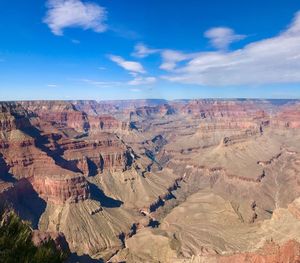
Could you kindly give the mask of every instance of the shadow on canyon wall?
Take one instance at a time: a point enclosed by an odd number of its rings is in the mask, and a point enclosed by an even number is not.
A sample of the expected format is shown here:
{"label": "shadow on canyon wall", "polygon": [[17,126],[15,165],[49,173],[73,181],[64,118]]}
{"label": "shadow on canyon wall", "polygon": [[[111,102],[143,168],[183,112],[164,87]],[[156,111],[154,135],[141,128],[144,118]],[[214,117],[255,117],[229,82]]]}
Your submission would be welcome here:
{"label": "shadow on canyon wall", "polygon": [[21,218],[27,220],[31,222],[34,229],[37,229],[38,227],[39,220],[41,216],[44,212],[46,208],[46,203],[43,199],[38,196],[38,194],[33,188],[31,184],[28,180],[24,179],[21,179],[18,183],[16,191],[17,193],[17,201],[14,205],[17,213],[19,214]]}
{"label": "shadow on canyon wall", "polygon": [[106,262],[100,259],[93,259],[89,256],[88,255],[84,255],[80,256],[75,253],[72,253],[68,259],[67,259],[66,263],[102,263]]}
{"label": "shadow on canyon wall", "polygon": [[37,230],[38,226],[39,220],[41,216],[44,212],[46,208],[46,202],[38,196],[37,192],[33,188],[30,182],[26,179],[20,179],[19,181],[15,182],[13,187],[9,189],[0,195],[0,205],[6,207],[10,207],[24,220],[31,222],[32,228]]}
{"label": "shadow on canyon wall", "polygon": [[54,151],[50,150],[46,145],[49,141],[47,137],[42,135],[39,129],[31,125],[30,120],[24,116],[21,116],[15,113],[11,114],[17,119],[23,118],[22,119],[22,121],[23,125],[19,125],[18,128],[20,130],[35,140],[35,146],[39,149],[45,153],[55,161],[55,164],[59,166],[64,169],[72,171],[72,172],[81,173],[81,170],[77,167],[75,162],[72,162],[65,159],[61,156],[63,153],[63,151],[58,145],[56,150]]}
{"label": "shadow on canyon wall", "polygon": [[111,208],[120,207],[123,203],[122,201],[114,199],[105,195],[103,191],[93,183],[89,183],[90,192],[91,194],[91,198],[101,203],[102,206],[107,208]]}

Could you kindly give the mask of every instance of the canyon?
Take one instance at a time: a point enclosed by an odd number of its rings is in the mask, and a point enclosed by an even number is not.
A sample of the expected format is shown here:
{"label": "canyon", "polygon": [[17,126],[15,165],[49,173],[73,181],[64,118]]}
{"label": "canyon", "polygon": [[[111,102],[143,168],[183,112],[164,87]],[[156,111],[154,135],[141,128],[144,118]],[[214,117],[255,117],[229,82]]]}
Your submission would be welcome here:
{"label": "canyon", "polygon": [[68,262],[190,262],[300,262],[300,100],[218,99],[180,100],[171,101],[151,100],[103,101],[34,101],[0,102],[0,203],[12,207],[22,219],[30,221],[33,229],[44,236],[63,236],[72,254]]}

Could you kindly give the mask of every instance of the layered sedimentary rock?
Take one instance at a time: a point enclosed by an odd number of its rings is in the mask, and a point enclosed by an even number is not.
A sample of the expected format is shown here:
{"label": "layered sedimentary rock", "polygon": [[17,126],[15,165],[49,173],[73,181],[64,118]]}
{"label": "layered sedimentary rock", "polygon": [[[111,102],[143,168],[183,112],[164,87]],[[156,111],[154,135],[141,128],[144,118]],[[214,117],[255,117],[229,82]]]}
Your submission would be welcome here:
{"label": "layered sedimentary rock", "polygon": [[175,108],[170,105],[166,104],[162,105],[154,106],[145,106],[137,108],[134,112],[131,112],[131,117],[135,117],[133,116],[136,115],[139,117],[149,118],[149,117],[157,115],[163,116],[167,115],[171,115],[175,113]]}
{"label": "layered sedimentary rock", "polygon": [[64,128],[69,127],[79,131],[83,131],[89,127],[87,119],[87,115],[84,112],[78,111],[72,103],[61,101],[62,102],[54,101],[37,101],[35,102],[21,102],[21,105],[25,108],[36,113],[41,120],[55,125],[59,128]]}
{"label": "layered sedimentary rock", "polygon": [[300,103],[296,103],[282,108],[282,110],[278,112],[278,113],[274,118],[272,122],[273,125],[278,127],[285,128],[300,128],[300,122],[299,118],[300,110]]}
{"label": "layered sedimentary rock", "polygon": [[34,190],[38,193],[39,196],[47,202],[50,202],[55,204],[74,203],[88,199],[90,195],[88,184],[84,176],[80,175],[75,176],[57,176],[45,177],[47,176],[39,177],[33,177],[30,181],[33,186]]}
{"label": "layered sedimentary rock", "polygon": [[221,257],[216,260],[216,262],[224,263],[253,262],[259,263],[270,262],[300,262],[300,244],[294,240],[290,240],[283,244],[279,245],[273,242],[267,242],[262,248],[257,251],[250,253],[246,253],[236,254],[231,256]]}
{"label": "layered sedimentary rock", "polygon": [[130,154],[126,147],[115,135],[107,133],[98,134],[97,139],[92,138],[84,140],[61,140],[60,148],[63,152],[63,157],[67,160],[69,160],[77,163],[77,167],[81,170],[83,174],[88,175],[92,175],[99,172],[103,172],[104,170],[113,171],[120,171],[124,170],[130,166],[133,158]]}
{"label": "layered sedimentary rock", "polygon": [[124,131],[128,129],[128,124],[129,123],[120,121],[113,117],[109,115],[101,115],[97,117],[90,117],[88,118],[89,122],[89,129],[92,131],[99,132],[99,130],[108,132],[111,131],[111,132],[123,130]]}

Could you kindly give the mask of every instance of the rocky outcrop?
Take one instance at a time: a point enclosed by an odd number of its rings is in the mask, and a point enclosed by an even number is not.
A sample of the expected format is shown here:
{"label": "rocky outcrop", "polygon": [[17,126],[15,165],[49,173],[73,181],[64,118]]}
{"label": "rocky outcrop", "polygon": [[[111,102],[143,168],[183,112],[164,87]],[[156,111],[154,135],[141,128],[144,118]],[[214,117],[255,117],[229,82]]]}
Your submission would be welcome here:
{"label": "rocky outcrop", "polygon": [[238,117],[247,117],[251,116],[256,117],[265,117],[266,115],[264,109],[268,103],[264,101],[238,100],[222,100],[204,99],[202,100],[193,100],[181,106],[179,112],[182,113],[197,116],[203,119],[209,118]]}
{"label": "rocky outcrop", "polygon": [[72,103],[64,101],[37,101],[33,102],[27,101],[29,102],[19,102],[25,109],[35,112],[42,122],[50,123],[60,129],[69,127],[79,131],[83,131],[89,129],[89,124],[87,118],[87,114],[83,112],[77,110],[75,106]]}
{"label": "rocky outcrop", "polygon": [[128,124],[129,123],[120,121],[113,117],[109,115],[102,115],[95,117],[89,116],[88,118],[89,124],[89,128],[91,132],[97,132],[102,131],[109,132],[120,131],[124,131],[128,129]]}
{"label": "rocky outcrop", "polygon": [[290,240],[282,245],[279,245],[272,241],[268,242],[259,250],[254,252],[244,253],[238,253],[234,255],[229,256],[219,257],[217,261],[219,263],[237,263],[241,262],[258,263],[262,263],[269,262],[267,263],[287,262],[291,262],[295,263],[300,262],[300,244],[294,240]]}
{"label": "rocky outcrop", "polygon": [[29,113],[20,105],[16,103],[12,102],[3,102],[5,103],[0,103],[0,132],[8,132],[19,129],[25,129],[29,127],[30,127],[29,117],[34,115],[33,113]]}
{"label": "rocky outcrop", "polygon": [[131,166],[132,160],[133,158],[126,146],[114,135],[107,133],[102,133],[97,135],[97,139],[81,140],[67,140],[61,141],[60,148],[63,152],[63,157],[67,160],[77,163],[77,167],[86,175],[93,175],[107,171],[121,171],[125,170]]}
{"label": "rocky outcrop", "polygon": [[272,120],[272,125],[276,127],[285,128],[289,128],[293,129],[300,128],[300,118],[299,120],[300,112],[300,103],[296,103],[291,105],[285,106],[284,105],[281,109],[275,116]]}
{"label": "rocky outcrop", "polygon": [[39,247],[48,243],[51,241],[53,241],[55,245],[57,250],[62,253],[66,253],[69,254],[70,252],[68,244],[63,233],[57,232],[48,232],[37,230],[33,230],[32,235],[32,241],[34,245],[34,246]]}
{"label": "rocky outcrop", "polygon": [[145,106],[135,109],[135,111],[131,112],[131,117],[133,118],[135,115],[139,117],[143,117],[143,118],[157,115],[160,116],[170,115],[175,114],[175,108],[168,104],[163,104],[165,105],[149,106]]}
{"label": "rocky outcrop", "polygon": [[84,176],[80,175],[75,175],[71,176],[67,176],[63,177],[62,176],[40,177],[35,177],[30,179],[31,184],[32,182],[33,187],[40,197],[46,201],[46,202],[50,202],[55,204],[74,203],[88,199],[90,197],[90,193],[88,184]]}
{"label": "rocky outcrop", "polygon": [[118,130],[127,130],[127,122],[123,122],[118,120],[111,115],[103,114],[98,113],[97,107],[97,103],[92,101],[90,105],[88,102],[82,103],[77,102],[55,101],[39,101],[35,102],[21,102],[21,105],[28,110],[35,112],[42,122],[50,123],[59,129],[71,128],[79,132],[89,131],[96,132],[103,131],[112,132]]}

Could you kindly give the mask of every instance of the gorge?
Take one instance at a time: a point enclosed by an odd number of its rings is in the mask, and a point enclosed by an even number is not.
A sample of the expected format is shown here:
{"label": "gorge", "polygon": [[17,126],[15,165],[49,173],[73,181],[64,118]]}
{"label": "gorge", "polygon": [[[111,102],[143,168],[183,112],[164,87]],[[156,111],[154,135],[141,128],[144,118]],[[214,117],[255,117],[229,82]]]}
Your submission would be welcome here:
{"label": "gorge", "polygon": [[29,220],[34,230],[64,236],[72,255],[69,262],[218,262],[281,262],[283,258],[291,260],[286,262],[300,262],[300,100],[217,99],[168,100],[87,101],[34,101],[0,102],[0,201],[2,205],[8,204],[25,220]]}

